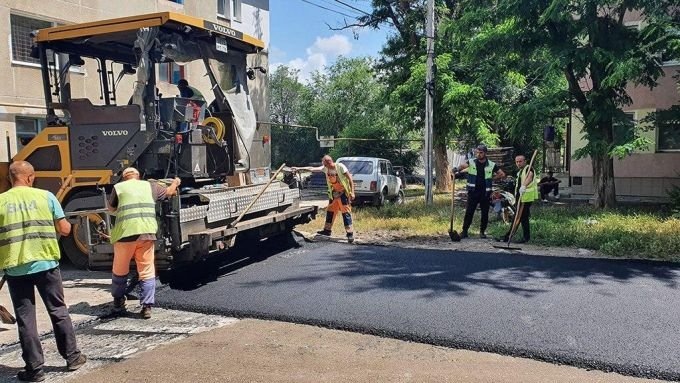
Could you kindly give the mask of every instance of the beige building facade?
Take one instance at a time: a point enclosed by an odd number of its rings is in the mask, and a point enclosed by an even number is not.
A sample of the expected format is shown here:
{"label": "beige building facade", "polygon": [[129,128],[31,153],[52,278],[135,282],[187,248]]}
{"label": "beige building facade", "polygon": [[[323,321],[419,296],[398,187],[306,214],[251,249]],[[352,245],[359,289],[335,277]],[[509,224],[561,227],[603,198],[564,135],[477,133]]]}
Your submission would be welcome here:
{"label": "beige building facade", "polygon": [[[136,15],[168,11],[185,14],[226,25],[265,42],[265,50],[249,58],[250,65],[268,67],[267,54],[270,40],[269,23],[269,0],[137,0],[133,1],[111,0],[1,0],[0,8],[0,34],[7,43],[0,45],[0,82],[4,85],[0,90],[0,134],[3,140],[0,146],[0,161],[7,161],[29,140],[45,127],[45,103],[41,72],[37,60],[31,57],[31,31],[52,26],[78,23]],[[158,86],[160,94],[179,95],[176,84],[179,79],[185,78],[205,95],[211,94],[209,81],[200,61],[184,65],[162,64],[157,69]],[[94,60],[85,59],[85,65],[70,72],[71,90],[73,98],[89,98],[93,104],[104,104],[98,78],[98,66]],[[268,120],[268,98],[266,76],[259,76],[249,84],[258,120]],[[124,80],[117,84],[117,103],[124,105],[132,94],[132,80]],[[263,125],[256,134],[255,141],[269,135],[267,126]],[[111,71],[114,79],[117,75],[120,67],[106,68]]]}
{"label": "beige building facade", "polygon": [[[617,195],[620,200],[643,201],[668,201],[668,190],[675,186],[680,187],[680,120],[668,120],[663,124],[652,125],[644,122],[645,117],[654,112],[680,107],[680,95],[677,79],[673,78],[680,72],[680,61],[665,61],[663,66],[664,76],[658,80],[658,86],[652,89],[630,85],[627,90],[633,102],[623,110],[635,123],[644,128],[641,134],[652,143],[647,149],[634,152],[622,159],[614,159],[615,186]],[[569,162],[569,171],[572,196],[589,198],[594,193],[591,158],[573,160],[574,153],[586,144],[581,138],[583,125],[581,116],[573,113],[570,139]],[[635,29],[641,22],[638,14],[632,14],[627,17],[626,25]]]}

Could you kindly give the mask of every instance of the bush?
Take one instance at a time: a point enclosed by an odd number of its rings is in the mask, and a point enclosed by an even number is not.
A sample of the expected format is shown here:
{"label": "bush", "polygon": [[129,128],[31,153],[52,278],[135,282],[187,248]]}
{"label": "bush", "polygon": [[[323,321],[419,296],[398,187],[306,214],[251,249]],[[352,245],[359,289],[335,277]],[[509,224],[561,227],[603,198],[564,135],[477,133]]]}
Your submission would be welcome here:
{"label": "bush", "polygon": [[680,218],[680,187],[678,186],[674,186],[669,190],[668,191],[668,195],[670,199],[671,205],[671,209],[673,213],[673,217]]}

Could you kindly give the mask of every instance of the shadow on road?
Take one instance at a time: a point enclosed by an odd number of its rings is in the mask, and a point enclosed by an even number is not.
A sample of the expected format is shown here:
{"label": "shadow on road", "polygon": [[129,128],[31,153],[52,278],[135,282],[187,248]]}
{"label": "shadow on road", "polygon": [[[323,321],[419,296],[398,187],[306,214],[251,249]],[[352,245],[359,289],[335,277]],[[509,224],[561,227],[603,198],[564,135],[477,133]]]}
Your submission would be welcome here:
{"label": "shadow on road", "polygon": [[[336,245],[328,248],[327,254],[312,259],[299,274],[288,278],[246,282],[245,287],[272,286],[282,284],[303,284],[314,283],[327,278],[340,278],[349,280],[344,284],[351,293],[369,292],[374,290],[417,291],[423,298],[434,297],[446,294],[466,295],[481,287],[493,288],[526,297],[532,297],[552,290],[551,286],[566,285],[587,285],[597,290],[597,286],[612,282],[623,283],[639,277],[660,280],[667,288],[676,289],[680,280],[680,265],[663,262],[635,260],[622,260],[523,255],[516,254],[409,249],[371,246],[356,246]],[[607,290],[601,290],[597,294],[608,295]]]}
{"label": "shadow on road", "polygon": [[287,233],[255,243],[248,241],[237,242],[236,246],[230,249],[223,254],[213,256],[197,264],[182,267],[174,270],[160,280],[172,289],[191,291],[216,280],[220,277],[247,266],[267,259],[272,256],[293,248],[301,247],[291,233]]}
{"label": "shadow on road", "polygon": [[588,285],[594,288],[607,282],[625,283],[637,277],[650,278],[663,282],[668,288],[676,289],[680,280],[680,266],[672,263],[648,261],[580,258],[449,251],[430,251],[410,250],[396,253],[393,249],[359,247],[348,252],[332,255],[340,263],[333,268],[339,275],[349,278],[360,278],[372,282],[353,285],[355,293],[377,289],[422,291],[424,296],[436,296],[443,293],[468,294],[471,290],[480,286],[493,288],[528,297],[548,291],[545,285]]}

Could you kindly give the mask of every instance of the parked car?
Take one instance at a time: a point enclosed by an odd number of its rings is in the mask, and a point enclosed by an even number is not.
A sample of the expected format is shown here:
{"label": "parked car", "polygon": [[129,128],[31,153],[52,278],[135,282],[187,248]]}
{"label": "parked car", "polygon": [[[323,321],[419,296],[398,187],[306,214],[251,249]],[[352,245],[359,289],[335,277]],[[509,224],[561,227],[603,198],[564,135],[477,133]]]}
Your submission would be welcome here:
{"label": "parked car", "polygon": [[336,161],[345,165],[351,174],[355,185],[355,204],[369,203],[375,206],[381,206],[389,201],[396,204],[400,204],[404,202],[404,194],[402,182],[399,172],[394,170],[390,161],[385,159],[372,157],[341,157]]}

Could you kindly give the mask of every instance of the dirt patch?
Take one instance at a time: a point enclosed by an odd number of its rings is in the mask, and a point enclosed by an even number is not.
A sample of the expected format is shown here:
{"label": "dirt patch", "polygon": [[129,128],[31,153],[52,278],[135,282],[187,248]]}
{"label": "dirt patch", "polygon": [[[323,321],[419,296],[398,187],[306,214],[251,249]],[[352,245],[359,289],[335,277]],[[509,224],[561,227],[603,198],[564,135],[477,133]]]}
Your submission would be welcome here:
{"label": "dirt patch", "polygon": [[247,319],[142,353],[135,357],[88,373],[73,376],[71,382],[124,381],[164,382],[177,381],[230,382],[470,382],[645,382],[649,380],[626,377],[617,374],[585,370],[519,358],[515,358],[486,353],[452,349],[302,325]]}

